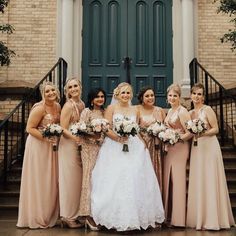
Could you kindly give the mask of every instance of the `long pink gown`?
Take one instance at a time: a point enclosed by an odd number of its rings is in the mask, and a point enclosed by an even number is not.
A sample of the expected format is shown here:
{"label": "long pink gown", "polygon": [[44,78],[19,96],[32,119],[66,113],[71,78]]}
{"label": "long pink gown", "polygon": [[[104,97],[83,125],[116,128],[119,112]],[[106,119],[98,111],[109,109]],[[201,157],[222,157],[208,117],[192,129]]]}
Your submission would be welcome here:
{"label": "long pink gown", "polygon": [[[164,194],[164,205],[166,220],[168,222],[170,221],[170,225],[184,227],[186,218],[186,167],[187,161],[189,157],[189,143],[185,141],[186,142],[179,142],[172,146],[168,145],[168,152],[164,159],[164,182],[163,186]],[[180,133],[184,133],[184,128],[181,123],[179,117],[179,112],[187,112],[187,110],[183,107],[181,105],[171,117],[167,115],[165,121],[166,125]]]}
{"label": "long pink gown", "polygon": [[[144,132],[140,132],[140,134],[144,141],[149,151],[153,166],[155,172],[159,183],[160,189],[161,193],[162,192],[163,186],[163,162],[161,154],[161,149],[162,147],[160,142],[158,138],[152,137],[146,133]],[[165,116],[164,110],[163,109],[159,107],[155,107],[151,115],[142,115],[141,113],[140,120],[140,125],[142,128],[146,128],[154,122],[158,121],[159,122],[163,122],[163,120]]]}
{"label": "long pink gown", "polygon": [[[235,224],[232,212],[229,196],[225,174],[221,150],[216,135],[211,136],[205,136],[198,138],[198,143],[195,147],[192,143],[190,162],[189,187],[188,193],[187,216],[187,226],[194,228],[198,230],[203,229],[218,230],[224,228],[229,228]],[[206,111],[207,106],[205,104],[197,113],[193,110],[191,113],[191,118],[193,119],[200,118],[210,129],[210,125],[207,118]]]}
{"label": "long pink gown", "polygon": [[[102,143],[103,139],[102,136],[98,142],[97,141],[93,139],[88,137],[84,137],[83,140],[81,155],[83,171],[82,184],[79,213],[80,216],[91,216],[91,179],[92,171],[96,163],[98,153]],[[98,110],[90,110],[89,108],[85,108],[81,114],[80,121],[83,122],[88,122],[98,118],[104,118],[104,115],[102,111]]]}
{"label": "long pink gown", "polygon": [[[78,146],[75,142],[70,139],[61,136],[58,154],[59,162],[59,190],[60,212],[60,216],[64,218],[69,221],[74,221],[78,218],[79,214],[79,207],[81,191],[82,179],[82,168],[81,157],[78,151]],[[67,101],[71,103],[72,109],[72,114],[69,127],[73,124],[79,121],[80,117],[80,114],[84,107],[84,102],[76,103],[72,100]]]}
{"label": "long pink gown", "polygon": [[[19,210],[17,226],[19,227],[42,228],[52,227],[55,225],[59,215],[58,190],[58,159],[57,152],[53,151],[52,145],[46,141],[42,141],[29,134],[27,138],[25,149],[22,173],[21,182],[19,206]],[[58,105],[58,113],[56,110],[55,115],[47,113],[45,108],[45,114],[38,127],[39,131],[45,128],[47,124],[54,123],[59,123],[60,114],[59,113],[59,103]],[[43,106],[45,105],[41,102],[34,105],[33,109],[37,106]]]}

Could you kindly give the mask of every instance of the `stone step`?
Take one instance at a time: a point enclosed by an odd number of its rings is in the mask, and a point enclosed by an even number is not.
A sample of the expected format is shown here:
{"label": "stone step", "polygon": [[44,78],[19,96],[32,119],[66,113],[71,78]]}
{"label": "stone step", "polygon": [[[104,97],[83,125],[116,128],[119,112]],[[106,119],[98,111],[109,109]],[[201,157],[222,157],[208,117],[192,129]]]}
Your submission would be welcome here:
{"label": "stone step", "polygon": [[22,167],[18,166],[20,167],[15,167],[10,170],[9,169],[8,176],[19,176],[20,178],[22,171]]}
{"label": "stone step", "polygon": [[19,178],[15,179],[10,179],[7,181],[7,185],[5,187],[1,187],[0,190],[1,191],[8,191],[19,192],[20,190],[20,184],[21,182]]}
{"label": "stone step", "polygon": [[16,220],[18,215],[18,204],[0,204],[0,220]]}

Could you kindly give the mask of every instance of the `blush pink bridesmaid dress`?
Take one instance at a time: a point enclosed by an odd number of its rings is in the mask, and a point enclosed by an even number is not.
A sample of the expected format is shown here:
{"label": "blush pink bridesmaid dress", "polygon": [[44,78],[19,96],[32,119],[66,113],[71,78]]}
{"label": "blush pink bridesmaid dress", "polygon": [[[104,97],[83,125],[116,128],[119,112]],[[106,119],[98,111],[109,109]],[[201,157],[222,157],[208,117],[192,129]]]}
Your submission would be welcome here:
{"label": "blush pink bridesmaid dress", "polygon": [[[79,216],[79,208],[81,191],[82,179],[82,166],[81,157],[78,151],[78,145],[72,140],[61,136],[58,154],[59,162],[59,190],[60,212],[60,216],[66,221],[70,222],[70,221],[74,222]],[[72,100],[67,101],[71,103],[72,109],[72,115],[70,119],[69,130],[71,125],[79,121],[80,117],[80,114],[84,108],[84,102],[76,103]]]}
{"label": "blush pink bridesmaid dress", "polygon": [[[187,215],[187,226],[199,230],[203,229],[216,230],[229,228],[235,224],[232,212],[228,191],[223,162],[221,150],[216,135],[211,136],[205,136],[198,138],[198,143],[197,147],[192,144],[190,160],[189,188],[188,192]],[[191,118],[194,119],[199,118],[204,121],[208,128],[210,127],[206,113],[206,108],[211,109],[209,106],[204,105],[197,114],[194,110],[191,113]]]}
{"label": "blush pink bridesmaid dress", "polygon": [[[174,145],[173,146],[169,145],[167,154],[164,158],[164,168],[163,172],[164,176],[163,186],[164,194],[164,206],[165,212],[166,222],[174,226],[185,227],[186,213],[186,167],[187,161],[189,157],[189,145],[188,140],[184,142],[179,142]],[[180,106],[172,116],[167,116],[165,120],[166,125],[180,133],[185,133],[184,128],[181,123],[179,117],[179,112],[188,112],[184,107]]]}
{"label": "blush pink bridesmaid dress", "polygon": [[[52,145],[46,141],[42,141],[29,134],[27,138],[25,149],[22,173],[21,182],[19,206],[19,210],[17,227],[41,228],[53,227],[55,225],[59,215],[58,188],[58,157],[57,152],[53,151]],[[45,114],[38,127],[39,131],[45,128],[47,124],[54,123],[59,123],[60,116],[59,111],[59,103],[58,105],[58,113],[56,110],[54,115],[47,113],[45,108]],[[33,109],[37,106],[43,106],[45,105],[41,102],[34,105]]]}

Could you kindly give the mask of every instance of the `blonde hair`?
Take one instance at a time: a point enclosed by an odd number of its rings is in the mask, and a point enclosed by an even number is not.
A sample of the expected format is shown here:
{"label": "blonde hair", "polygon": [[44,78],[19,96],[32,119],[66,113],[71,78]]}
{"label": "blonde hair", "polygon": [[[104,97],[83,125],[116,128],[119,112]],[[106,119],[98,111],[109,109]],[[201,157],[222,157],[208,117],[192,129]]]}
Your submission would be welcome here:
{"label": "blonde hair", "polygon": [[171,90],[172,90],[179,95],[180,98],[181,96],[181,89],[179,85],[177,84],[171,84],[167,89],[167,96],[168,94]]}
{"label": "blonde hair", "polygon": [[133,97],[133,93],[132,86],[130,84],[126,82],[123,82],[119,84],[113,91],[113,95],[116,100],[117,98],[121,92],[127,89],[128,88],[130,89],[131,95],[131,100]]}
{"label": "blonde hair", "polygon": [[57,97],[57,102],[61,101],[60,100],[60,94],[59,90],[56,85],[49,81],[46,81],[42,83],[40,87],[40,91],[42,99],[43,100],[45,100],[45,90],[46,86],[50,86],[54,88],[55,88],[56,93]]}
{"label": "blonde hair", "polygon": [[66,81],[66,83],[64,87],[64,93],[66,97],[67,101],[68,100],[72,97],[69,95],[68,89],[69,83],[74,80],[75,81],[78,83],[80,90],[80,96],[81,98],[82,88],[81,81],[78,79],[80,78],[74,77],[70,78],[69,77]]}

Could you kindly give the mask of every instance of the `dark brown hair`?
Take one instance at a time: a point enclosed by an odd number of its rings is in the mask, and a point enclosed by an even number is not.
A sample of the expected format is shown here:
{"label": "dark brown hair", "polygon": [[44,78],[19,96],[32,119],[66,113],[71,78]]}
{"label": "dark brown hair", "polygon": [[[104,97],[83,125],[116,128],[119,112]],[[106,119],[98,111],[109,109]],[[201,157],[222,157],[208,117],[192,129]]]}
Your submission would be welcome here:
{"label": "dark brown hair", "polygon": [[153,88],[151,87],[143,87],[139,92],[137,97],[139,101],[139,102],[141,105],[143,101],[143,97],[145,93],[149,90],[153,91],[155,93]]}

